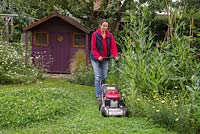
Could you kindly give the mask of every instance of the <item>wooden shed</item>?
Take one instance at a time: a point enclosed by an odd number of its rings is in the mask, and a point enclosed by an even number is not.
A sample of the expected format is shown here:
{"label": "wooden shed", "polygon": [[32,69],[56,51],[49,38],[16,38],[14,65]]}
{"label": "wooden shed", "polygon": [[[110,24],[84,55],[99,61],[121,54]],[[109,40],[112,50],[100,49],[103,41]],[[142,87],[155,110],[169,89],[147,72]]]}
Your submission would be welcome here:
{"label": "wooden shed", "polygon": [[86,61],[88,58],[88,50],[89,36],[90,30],[86,28],[78,22],[75,20],[73,18],[56,13],[52,13],[52,14],[41,19],[29,25],[24,28],[25,35],[26,53],[29,51],[28,48],[28,35],[29,31],[31,34],[31,49],[33,61],[34,64],[40,64],[40,66],[42,66],[44,70],[48,72],[59,73],[67,73],[69,72],[69,68],[70,60],[77,51],[81,49],[85,51],[86,55]]}

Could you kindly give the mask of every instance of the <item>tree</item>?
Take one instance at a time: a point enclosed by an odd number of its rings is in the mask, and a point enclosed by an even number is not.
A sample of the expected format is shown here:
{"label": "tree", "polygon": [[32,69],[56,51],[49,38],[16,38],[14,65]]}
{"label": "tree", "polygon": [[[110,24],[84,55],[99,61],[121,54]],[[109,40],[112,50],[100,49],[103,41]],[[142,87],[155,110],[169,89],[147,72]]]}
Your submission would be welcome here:
{"label": "tree", "polygon": [[100,20],[104,18],[108,19],[110,21],[111,29],[114,33],[117,33],[119,26],[120,23],[126,10],[127,10],[130,8],[130,4],[134,4],[135,3],[131,0],[124,0],[124,2],[121,2],[121,0],[101,0],[100,3],[100,7],[98,10],[94,10],[93,5],[96,0],[90,0],[87,2],[86,2],[82,0],[73,1],[75,0],[70,0],[69,4],[64,8],[66,9],[76,17],[81,19],[85,25],[86,25],[90,28],[93,29],[97,28],[99,20]]}
{"label": "tree", "polygon": [[93,9],[93,5],[96,0],[66,0],[68,1],[59,0],[55,1],[49,0],[18,0],[12,1],[14,0],[2,0],[3,6],[5,10],[2,12],[10,12],[14,13],[19,14],[20,17],[26,17],[30,16],[39,19],[50,14],[51,13],[56,11],[64,15],[70,15],[75,17],[79,19],[84,24],[89,28],[94,30],[98,25],[99,20],[106,18],[110,21],[111,29],[112,31],[116,33],[118,29],[119,25],[120,22],[123,16],[125,11],[130,8],[130,4],[134,4],[135,3],[131,0],[124,0],[124,2],[121,2],[121,0],[100,0],[100,7],[97,11]]}

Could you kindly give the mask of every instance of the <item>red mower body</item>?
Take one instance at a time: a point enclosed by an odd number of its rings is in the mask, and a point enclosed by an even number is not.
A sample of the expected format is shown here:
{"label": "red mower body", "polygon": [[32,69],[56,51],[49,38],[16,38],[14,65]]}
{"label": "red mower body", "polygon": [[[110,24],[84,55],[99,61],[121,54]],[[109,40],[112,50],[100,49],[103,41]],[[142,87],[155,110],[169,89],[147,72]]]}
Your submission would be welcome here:
{"label": "red mower body", "polygon": [[118,100],[122,97],[121,96],[119,92],[120,91],[114,90],[109,90],[105,93],[105,97],[109,99]]}

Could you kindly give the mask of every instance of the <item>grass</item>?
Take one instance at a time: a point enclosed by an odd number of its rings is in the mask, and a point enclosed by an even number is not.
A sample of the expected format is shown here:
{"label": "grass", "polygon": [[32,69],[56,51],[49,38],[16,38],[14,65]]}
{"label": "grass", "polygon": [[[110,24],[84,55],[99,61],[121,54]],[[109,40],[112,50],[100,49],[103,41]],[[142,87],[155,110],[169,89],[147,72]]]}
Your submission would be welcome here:
{"label": "grass", "polygon": [[[79,110],[72,111],[68,114],[67,112],[56,116],[52,115],[52,119],[50,120],[46,119],[26,124],[24,127],[4,128],[0,130],[0,134],[36,134],[34,133],[41,134],[61,134],[65,133],[74,134],[98,134],[103,133],[108,134],[112,133],[119,134],[127,134],[131,133],[138,134],[175,134],[175,132],[170,131],[164,128],[149,121],[145,118],[135,117],[129,117],[125,118],[113,117],[108,118],[102,117],[98,110],[97,101],[96,103],[94,89],[95,88],[81,85],[72,85],[68,83],[65,79],[46,79],[46,80],[38,82],[34,84],[26,85],[14,85],[0,86],[0,93],[4,92],[9,95],[13,90],[23,92],[35,90],[40,89],[50,89],[48,93],[51,94],[50,97],[54,94],[57,88],[61,93],[70,92],[69,99],[72,97],[74,102],[77,104],[72,103],[74,108]],[[66,98],[64,98],[59,101],[64,103]],[[6,116],[5,112],[0,114],[2,114]],[[25,116],[21,115],[21,119]],[[9,98],[11,96],[6,96]],[[50,107],[52,105],[49,103]],[[64,109],[59,109],[62,111]],[[59,90],[62,89],[62,92]],[[53,104],[58,105],[59,104]],[[61,105],[64,106],[64,104]]]}

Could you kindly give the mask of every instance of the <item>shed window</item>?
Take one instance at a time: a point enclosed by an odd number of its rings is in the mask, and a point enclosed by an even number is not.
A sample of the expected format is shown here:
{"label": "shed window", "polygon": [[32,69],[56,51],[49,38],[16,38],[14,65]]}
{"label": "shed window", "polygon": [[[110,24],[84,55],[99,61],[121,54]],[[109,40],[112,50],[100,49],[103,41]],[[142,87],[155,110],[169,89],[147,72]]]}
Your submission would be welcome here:
{"label": "shed window", "polygon": [[73,33],[73,47],[85,47],[86,45],[86,37],[85,33]]}
{"label": "shed window", "polygon": [[37,46],[47,46],[48,44],[48,33],[46,32],[35,32],[34,37],[35,37],[34,40],[34,44]]}

